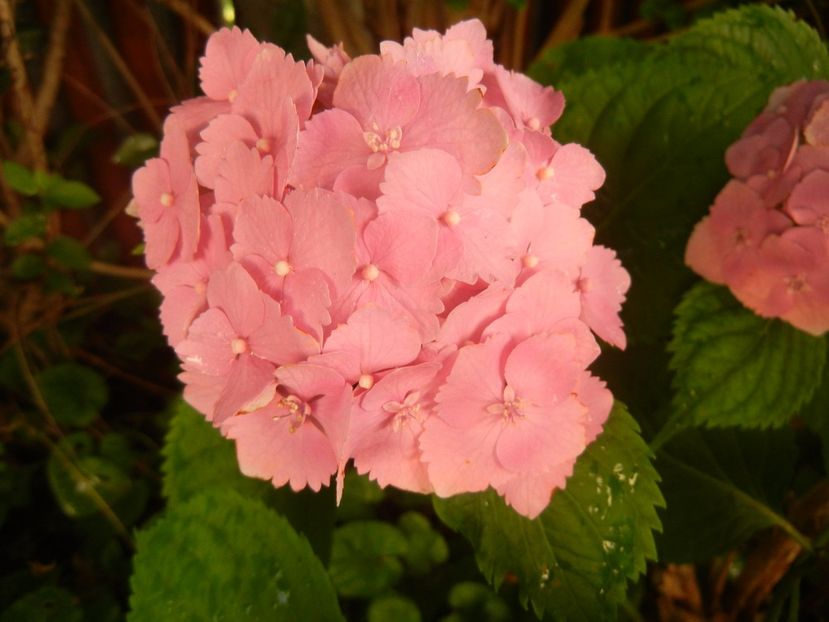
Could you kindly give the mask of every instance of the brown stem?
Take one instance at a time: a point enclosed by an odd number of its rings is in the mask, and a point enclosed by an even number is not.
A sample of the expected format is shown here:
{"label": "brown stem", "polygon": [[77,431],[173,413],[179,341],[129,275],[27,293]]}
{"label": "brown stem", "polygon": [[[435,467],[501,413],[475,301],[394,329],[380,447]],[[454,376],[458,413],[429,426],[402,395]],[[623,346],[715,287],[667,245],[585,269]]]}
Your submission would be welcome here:
{"label": "brown stem", "polygon": [[61,80],[63,61],[65,56],[67,35],[71,16],[71,0],[56,0],[50,33],[48,50],[44,61],[43,76],[35,101],[31,122],[33,127],[39,134],[42,140],[47,127],[51,111],[57,96]]}
{"label": "brown stem", "polygon": [[149,119],[160,132],[161,128],[161,119],[143,89],[110,39],[98,24],[83,0],[73,0],[83,19],[91,30],[95,33],[105,51],[124,79],[127,85],[141,104],[142,108]]}
{"label": "brown stem", "polygon": [[121,266],[98,261],[92,261],[89,266],[90,271],[100,274],[121,278],[145,281],[149,280],[152,276],[152,272],[146,269],[126,266]]}
{"label": "brown stem", "polygon": [[16,35],[13,6],[9,0],[0,0],[0,32],[5,50],[5,59],[10,71],[12,79],[12,86],[19,117],[24,130],[24,142],[34,167],[40,170],[47,170],[47,159],[42,140],[42,135],[38,128],[33,124],[34,103],[25,66]]}
{"label": "brown stem", "polygon": [[206,36],[210,35],[216,30],[215,26],[200,14],[189,4],[181,0],[156,0],[177,14],[183,19],[188,22],[200,32]]}

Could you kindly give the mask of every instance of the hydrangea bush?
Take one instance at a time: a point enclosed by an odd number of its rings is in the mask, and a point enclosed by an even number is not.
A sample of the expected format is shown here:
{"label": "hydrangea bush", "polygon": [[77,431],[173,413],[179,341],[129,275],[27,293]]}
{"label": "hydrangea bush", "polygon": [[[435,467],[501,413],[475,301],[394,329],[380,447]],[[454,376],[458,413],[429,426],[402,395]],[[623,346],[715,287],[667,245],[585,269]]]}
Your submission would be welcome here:
{"label": "hydrangea bush", "polygon": [[340,489],[348,460],[383,486],[447,496],[493,488],[520,514],[535,518],[567,480],[578,457],[601,430],[614,400],[603,382],[587,370],[600,351],[595,335],[616,347],[626,347],[619,312],[631,280],[611,249],[594,244],[594,229],[579,211],[604,181],[604,171],[587,148],[554,140],[550,128],[565,108],[562,93],[493,63],[492,45],[478,20],[452,26],[445,34],[417,30],[401,44],[384,41],[379,54],[350,58],[340,49],[309,41],[315,60],[305,63],[237,28],[220,30],[209,39],[199,72],[205,96],[181,103],[166,120],[160,155],[134,174],[135,208],[144,232],[146,259],[164,299],[160,313],[165,332],[182,361],[185,398],[236,444],[241,472],[296,489],[319,489],[335,477]]}

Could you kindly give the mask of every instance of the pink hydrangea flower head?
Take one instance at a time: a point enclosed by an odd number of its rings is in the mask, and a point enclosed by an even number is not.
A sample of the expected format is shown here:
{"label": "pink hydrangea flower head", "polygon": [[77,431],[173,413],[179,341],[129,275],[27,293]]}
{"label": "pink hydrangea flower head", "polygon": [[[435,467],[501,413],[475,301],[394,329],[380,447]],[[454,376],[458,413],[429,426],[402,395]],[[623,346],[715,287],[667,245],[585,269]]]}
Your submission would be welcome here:
{"label": "pink hydrangea flower head", "polygon": [[686,264],[710,281],[727,285],[741,302],[762,316],[780,318],[807,332],[819,335],[829,330],[829,300],[826,289],[829,273],[826,257],[829,225],[829,152],[825,146],[826,126],[829,113],[829,81],[800,81],[775,90],[766,109],[748,128],[726,154],[729,170],[738,178],[729,182],[718,196],[709,214],[696,227],[686,248]]}
{"label": "pink hydrangea flower head", "polygon": [[[493,488],[519,513],[535,518],[565,484],[580,453],[601,431],[613,403],[610,390],[587,370],[600,352],[594,335],[620,347],[626,345],[619,314],[630,280],[612,250],[594,244],[594,230],[579,211],[604,181],[604,172],[586,148],[556,143],[549,128],[562,113],[562,94],[497,65],[482,23],[471,19],[440,33],[417,29],[401,44],[383,42],[380,54],[349,58],[341,45],[328,48],[308,38],[315,60],[304,63],[238,29],[222,29],[210,38],[199,72],[205,96],[181,103],[167,120],[160,155],[134,175],[135,211],[145,232],[147,261],[162,296],[161,315],[165,333],[181,359],[185,399],[235,442],[241,472],[296,489],[327,486],[334,475],[339,501],[348,462],[383,486],[447,495]],[[815,234],[796,240],[780,226],[781,242],[759,247],[760,260],[790,267],[754,289],[785,314],[821,297],[791,292],[783,287],[803,271],[807,286],[823,291],[810,263],[818,237],[824,246],[823,204],[812,199],[823,191],[823,110],[816,102],[810,107],[808,136],[783,173],[763,185],[754,177],[745,186],[762,198],[760,208],[798,188],[778,215]],[[811,249],[804,256],[790,245]]]}

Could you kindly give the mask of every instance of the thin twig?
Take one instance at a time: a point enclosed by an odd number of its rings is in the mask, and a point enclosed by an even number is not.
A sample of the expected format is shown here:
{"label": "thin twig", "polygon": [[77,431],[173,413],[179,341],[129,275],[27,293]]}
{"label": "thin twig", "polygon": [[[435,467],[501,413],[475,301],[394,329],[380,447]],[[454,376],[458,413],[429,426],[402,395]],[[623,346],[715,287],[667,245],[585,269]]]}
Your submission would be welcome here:
{"label": "thin twig", "polygon": [[552,30],[541,47],[536,56],[536,60],[542,56],[546,51],[555,47],[560,44],[577,38],[581,31],[584,24],[584,16],[589,0],[574,0],[567,4]]}
{"label": "thin twig", "polygon": [[74,0],[77,8],[90,29],[95,33],[104,49],[124,79],[127,85],[141,104],[142,108],[149,119],[156,127],[160,131],[162,125],[160,117],[138,81],[110,39],[98,24],[83,0]]}
{"label": "thin twig", "polygon": [[39,129],[33,125],[33,119],[34,103],[25,66],[16,35],[13,6],[9,0],[0,0],[0,33],[5,49],[5,59],[12,77],[12,89],[14,94],[20,120],[24,130],[24,143],[29,151],[33,166],[40,170],[47,170],[47,160]]}
{"label": "thin twig", "polygon": [[67,34],[71,16],[71,0],[56,0],[49,37],[49,45],[43,67],[43,77],[36,96],[31,121],[33,128],[40,134],[41,142],[48,125],[50,114],[58,93],[66,49]]}
{"label": "thin twig", "polygon": [[72,350],[72,354],[79,359],[87,362],[99,368],[109,375],[118,377],[139,387],[153,394],[168,398],[177,393],[173,389],[156,384],[117,367],[104,358],[87,351],[80,348],[76,348]]}
{"label": "thin twig", "polygon": [[136,280],[147,281],[152,277],[152,272],[146,269],[126,266],[121,266],[98,261],[92,261],[89,266],[90,271],[100,274],[121,278]]}
{"label": "thin twig", "polygon": [[192,25],[200,32],[206,36],[210,36],[217,28],[200,14],[189,4],[182,0],[156,0],[177,14]]}

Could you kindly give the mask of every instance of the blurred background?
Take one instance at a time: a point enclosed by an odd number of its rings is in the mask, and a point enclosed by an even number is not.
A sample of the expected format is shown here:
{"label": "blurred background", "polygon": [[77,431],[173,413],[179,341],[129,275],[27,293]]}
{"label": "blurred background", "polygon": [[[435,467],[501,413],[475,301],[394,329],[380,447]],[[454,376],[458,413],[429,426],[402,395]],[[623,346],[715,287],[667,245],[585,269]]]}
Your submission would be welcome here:
{"label": "blurred background", "polygon": [[[162,337],[157,320],[158,298],[143,266],[140,231],[124,210],[130,199],[131,172],[155,154],[166,109],[197,93],[198,62],[207,36],[217,28],[232,25],[248,28],[259,38],[275,42],[301,58],[307,58],[306,31],[327,45],[342,41],[351,55],[375,52],[381,39],[400,40],[415,27],[441,30],[462,19],[479,17],[494,41],[496,62],[522,71],[558,45],[588,35],[659,40],[685,28],[695,20],[740,2],[708,0],[525,0],[362,0],[0,0],[0,122],[1,195],[0,294],[0,551],[0,622],[27,620],[121,620],[126,614],[134,528],[149,523],[164,505],[160,493],[160,452],[169,416],[169,404],[179,391],[176,360]],[[671,611],[671,604],[695,599],[694,572],[673,569],[666,582],[641,587]],[[829,4],[826,0],[777,2],[811,24],[824,36]],[[513,619],[510,602],[488,619]],[[463,548],[473,580],[479,581],[469,550]]]}

